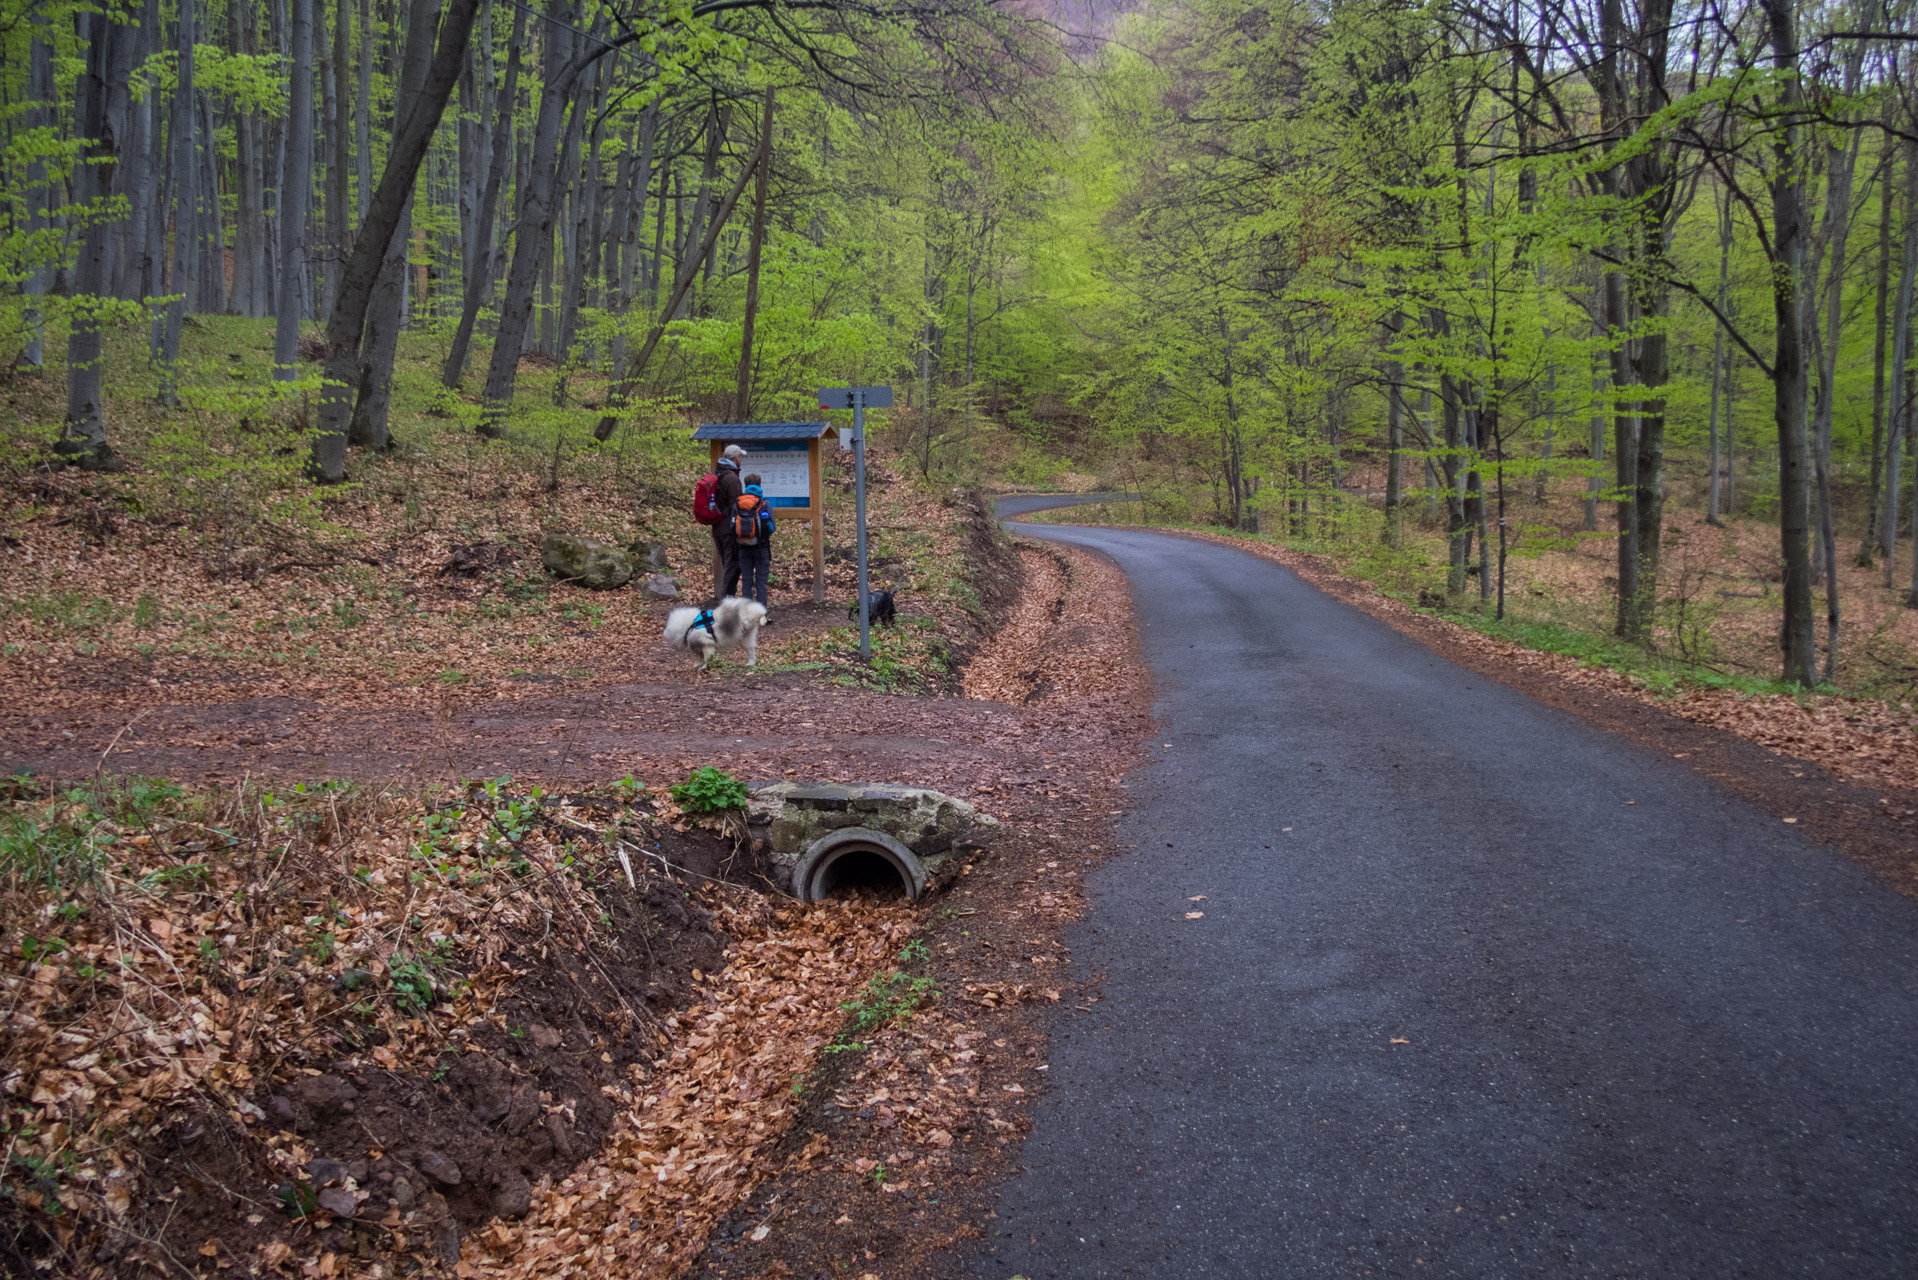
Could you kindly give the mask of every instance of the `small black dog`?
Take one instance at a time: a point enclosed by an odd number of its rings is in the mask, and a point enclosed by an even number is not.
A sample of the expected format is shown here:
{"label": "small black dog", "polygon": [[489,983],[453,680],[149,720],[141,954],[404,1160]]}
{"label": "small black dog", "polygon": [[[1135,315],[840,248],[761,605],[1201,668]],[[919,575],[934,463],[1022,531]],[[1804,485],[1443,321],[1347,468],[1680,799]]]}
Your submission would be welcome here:
{"label": "small black dog", "polygon": [[[895,625],[896,615],[893,590],[887,589],[868,593],[868,616],[870,621],[888,626]],[[847,611],[849,620],[857,620],[859,611],[858,602],[856,598]]]}

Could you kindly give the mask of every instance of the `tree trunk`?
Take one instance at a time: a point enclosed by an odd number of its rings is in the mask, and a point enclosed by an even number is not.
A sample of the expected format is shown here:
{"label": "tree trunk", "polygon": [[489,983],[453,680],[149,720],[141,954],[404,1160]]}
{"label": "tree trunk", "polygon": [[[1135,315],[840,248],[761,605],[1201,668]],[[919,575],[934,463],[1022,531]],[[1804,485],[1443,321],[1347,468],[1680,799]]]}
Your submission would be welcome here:
{"label": "tree trunk", "polygon": [[[234,263],[226,309],[248,317],[263,314],[256,309],[260,289],[255,277],[257,241],[266,234],[263,206],[265,161],[262,154],[265,139],[257,116],[236,106],[231,116],[235,150],[235,182]],[[249,56],[259,53],[250,7],[241,0],[228,0],[227,24],[228,47],[234,55]]]}
{"label": "tree trunk", "polygon": [[1728,517],[1736,511],[1736,461],[1735,398],[1736,385],[1735,376],[1737,356],[1734,351],[1728,355],[1724,393],[1724,415],[1723,432],[1725,463],[1724,494],[1724,509]]}
{"label": "tree trunk", "polygon": [[561,304],[556,319],[552,356],[560,362],[571,363],[588,254],[581,230],[597,179],[591,172],[581,174],[580,157],[586,120],[598,118],[600,96],[598,86],[603,83],[605,63],[600,62],[593,77],[594,88],[588,90],[571,114],[562,148],[556,191],[567,197],[568,211],[560,226],[561,254],[550,275],[562,286]]}
{"label": "tree trunk", "polygon": [[621,244],[617,295],[612,306],[620,322],[614,336],[610,365],[615,374],[623,367],[626,353],[626,320],[635,300],[635,280],[640,253],[640,236],[645,224],[649,188],[657,130],[658,104],[648,103],[638,122],[637,159],[626,183],[622,184],[623,211],[617,219]]}
{"label": "tree trunk", "polygon": [[1888,331],[1888,306],[1891,221],[1893,182],[1896,172],[1896,152],[1887,144],[1881,164],[1877,267],[1874,295],[1875,319],[1873,358],[1874,364],[1872,436],[1864,533],[1854,562],[1860,567],[1870,567],[1876,558],[1880,488],[1882,483],[1887,421],[1886,388],[1886,342]]}
{"label": "tree trunk", "polygon": [[[358,221],[363,223],[369,212],[369,205],[373,192],[371,131],[372,91],[376,38],[372,17],[372,0],[359,0],[360,49],[358,71],[358,92],[354,100],[354,131]],[[345,5],[351,0],[336,0]]]}
{"label": "tree trunk", "polygon": [[323,483],[337,483],[345,478],[346,429],[352,404],[351,394],[360,374],[359,348],[370,297],[382,260],[409,201],[417,174],[457,80],[479,0],[447,0],[439,34],[439,41],[425,85],[394,136],[380,181],[368,205],[355,246],[344,267],[340,290],[328,321],[326,366],[314,443],[314,473]]}
{"label": "tree trunk", "polygon": [[[1827,178],[1823,237],[1831,247],[1825,283],[1827,297],[1824,329],[1819,344],[1818,388],[1814,427],[1813,459],[1819,512],[1819,536],[1823,559],[1827,607],[1827,654],[1823,677],[1827,683],[1835,683],[1840,639],[1841,611],[1830,481],[1831,445],[1836,396],[1837,357],[1842,338],[1844,277],[1851,217],[1852,184],[1861,134],[1854,133],[1841,145],[1826,146]],[[1847,93],[1856,93],[1863,47],[1858,52],[1848,55],[1846,74]]]}
{"label": "tree trunk", "polygon": [[[553,300],[553,279],[557,257],[554,253],[550,235],[542,245],[533,344],[534,349],[551,358],[556,358],[555,310]],[[565,199],[564,185],[556,180],[554,196],[556,233],[566,239],[565,220],[559,214],[559,207]]]}
{"label": "tree trunk", "polygon": [[[1639,637],[1649,643],[1652,637],[1662,549],[1663,474],[1666,416],[1666,403],[1662,393],[1657,398],[1640,400],[1636,417],[1638,455],[1634,469],[1637,491],[1633,507],[1637,525],[1634,539],[1638,556],[1637,590],[1639,605],[1636,617]],[[1638,340],[1634,372],[1635,383],[1642,388],[1663,388],[1669,379],[1669,341],[1659,320],[1669,312],[1669,290],[1660,282],[1641,291],[1638,317],[1652,320],[1651,330]]]}
{"label": "tree trunk", "polygon": [[353,5],[350,0],[337,0],[331,59],[332,87],[328,128],[326,235],[326,286],[318,294],[323,306],[329,307],[336,293],[339,274],[348,246],[348,226],[357,219],[349,212],[352,122]]}
{"label": "tree trunk", "polygon": [[[152,204],[152,184],[154,164],[153,116],[156,90],[149,87],[144,100],[135,104],[127,94],[126,162],[120,170],[122,190],[129,202],[129,216],[119,240],[113,293],[119,298],[138,299],[144,295]],[[157,0],[144,0],[139,30],[128,39],[130,50],[129,67],[144,60],[148,54],[159,51],[160,14]]]}
{"label": "tree trunk", "polygon": [[279,212],[279,284],[276,301],[275,378],[285,381],[296,380],[300,372],[299,341],[306,256],[305,238],[311,198],[313,159],[313,106],[312,45],[314,0],[291,0],[290,29],[290,82],[286,153]]}
{"label": "tree trunk", "polygon": [[1775,316],[1774,415],[1779,439],[1781,559],[1784,573],[1781,636],[1783,680],[1808,687],[1816,682],[1816,658],[1809,545],[1810,513],[1810,463],[1802,290],[1807,256],[1806,200],[1800,122],[1802,103],[1795,9],[1791,0],[1763,0],[1774,64],[1779,117],[1773,126],[1774,165],[1770,183],[1774,225],[1773,295]]}
{"label": "tree trunk", "polygon": [[[712,177],[702,176],[700,199],[702,219],[712,218],[714,210],[715,184],[717,177],[717,165],[725,141],[730,134],[732,106],[726,103],[719,108],[716,121],[716,131],[708,158],[712,166]],[[717,236],[704,239],[707,246],[702,267],[704,283],[710,287],[716,273],[717,255]],[[705,293],[700,295],[701,306],[705,306]]]}
{"label": "tree trunk", "polygon": [[[1638,492],[1637,460],[1638,448],[1636,424],[1630,400],[1616,399],[1612,409],[1615,480],[1619,496],[1616,505],[1616,526],[1618,530],[1616,607],[1615,630],[1620,637],[1636,641],[1644,637],[1640,616],[1639,557],[1637,545],[1638,522],[1633,509]],[[1604,288],[1608,326],[1614,347],[1610,354],[1612,394],[1616,397],[1630,394],[1631,376],[1630,340],[1623,336],[1631,329],[1622,275],[1610,271],[1605,277]]]}
{"label": "tree trunk", "polygon": [[522,193],[514,249],[483,397],[484,415],[478,429],[482,435],[499,435],[512,400],[518,367],[532,315],[535,286],[552,238],[559,152],[566,107],[580,64],[572,58],[571,24],[577,11],[572,0],[552,0],[549,11],[555,22],[547,26],[545,66],[550,69],[546,77],[533,142],[529,177]]}
{"label": "tree trunk", "polygon": [[[43,3],[36,3],[30,12],[31,38],[27,87],[26,128],[52,128],[57,94],[54,78],[52,34]],[[44,368],[44,314],[39,300],[47,294],[54,273],[52,264],[37,252],[24,287],[27,298],[23,309],[24,349],[21,363],[35,369]],[[52,184],[48,183],[44,161],[37,157],[29,157],[24,172],[28,207],[26,224],[30,234],[51,226],[49,211],[57,202]]]}
{"label": "tree trunk", "polygon": [[225,308],[229,292],[221,193],[217,163],[217,132],[210,100],[200,102],[200,136],[208,141],[200,151],[201,217],[199,233],[203,237],[199,311],[218,312]]}
{"label": "tree trunk", "polygon": [[[471,277],[485,252],[477,236],[479,194],[483,186],[481,133],[485,116],[471,44],[459,79],[460,115],[456,128],[458,175],[457,202],[457,225],[460,242],[462,281]],[[479,22],[483,32],[491,13],[491,0],[486,0]]]}
{"label": "tree trunk", "polygon": [[[100,312],[109,285],[108,266],[111,223],[98,216],[87,218],[74,273],[68,351],[68,406],[63,428],[53,452],[91,470],[111,466],[114,454],[107,441],[102,404],[103,327]],[[102,10],[83,14],[78,23],[86,36],[85,68],[76,81],[73,136],[85,144],[72,178],[74,202],[81,210],[93,211],[109,194],[118,148],[108,103],[118,42],[131,36],[130,30],[111,21]]]}
{"label": "tree trunk", "polygon": [[[704,232],[709,215],[721,145],[730,121],[730,108],[709,108],[707,118],[707,140],[691,218],[684,230],[684,237],[679,256],[682,263],[693,246],[706,243]],[[692,312],[683,304],[673,318],[684,318]],[[703,255],[700,262],[708,260]]]}
{"label": "tree trunk", "polygon": [[1918,484],[1912,484],[1912,588],[1905,596],[1905,603],[1908,608],[1918,608]]}
{"label": "tree trunk", "polygon": [[[716,214],[698,251],[683,261],[672,294],[645,342],[633,357],[613,391],[610,403],[620,405],[638,381],[667,327],[671,316],[690,289],[701,260],[713,246],[749,180],[758,168],[757,163],[748,163]],[[617,415],[610,413],[602,417],[595,430],[595,438],[603,442],[609,439],[617,424]]]}
{"label": "tree trunk", "polygon": [[189,303],[197,291],[199,234],[198,193],[197,116],[194,98],[194,48],[197,37],[194,0],[178,0],[175,102],[170,142],[174,209],[171,266],[167,289],[170,298],[163,321],[155,321],[161,332],[159,360],[160,369],[158,400],[167,407],[178,405],[177,374],[182,327]]}
{"label": "tree trunk", "polygon": [[[1384,540],[1389,547],[1397,548],[1401,542],[1403,497],[1404,405],[1403,395],[1404,363],[1392,358],[1385,363],[1384,370],[1387,381],[1387,446],[1388,450]],[[1403,319],[1395,315],[1391,328],[1396,335]]]}
{"label": "tree trunk", "polygon": [[759,149],[755,165],[757,170],[754,211],[751,229],[748,263],[748,278],[742,328],[741,352],[736,382],[735,422],[749,422],[752,399],[754,329],[759,301],[759,275],[764,238],[773,135],[774,90],[770,87],[765,90]]}
{"label": "tree trunk", "polygon": [[1441,411],[1445,444],[1445,450],[1441,467],[1446,494],[1447,511],[1448,559],[1447,593],[1452,597],[1462,597],[1467,587],[1470,537],[1461,472],[1461,454],[1463,443],[1462,389],[1450,374],[1441,374]]}
{"label": "tree trunk", "polygon": [[[416,179],[391,238],[370,300],[361,355],[360,380],[348,434],[349,444],[372,449],[385,448],[390,442],[389,415],[392,371],[404,314],[408,256],[413,234],[413,209],[421,183]],[[411,0],[398,88],[394,101],[394,134],[406,113],[414,109],[427,73],[433,36],[436,0]]]}
{"label": "tree trunk", "polygon": [[442,384],[451,390],[459,385],[479,312],[490,296],[494,277],[491,249],[502,186],[510,159],[522,45],[525,33],[525,8],[516,6],[513,39],[509,49],[503,87],[497,98],[498,108],[490,143],[491,148],[485,187],[479,203],[475,248],[475,263],[464,282],[464,294],[460,321],[442,371]]}
{"label": "tree trunk", "polygon": [[1895,573],[1902,455],[1901,438],[1909,438],[1911,420],[1909,366],[1912,354],[1914,293],[1918,291],[1918,143],[1908,139],[1901,144],[1904,162],[1904,229],[1900,280],[1893,317],[1893,338],[1888,400],[1888,433],[1884,485],[1885,498],[1880,515],[1879,544],[1886,554],[1885,584],[1888,589],[1896,585]]}
{"label": "tree trunk", "polygon": [[[1592,471],[1588,478],[1584,511],[1583,529],[1595,532],[1598,528],[1598,496],[1603,490],[1604,484],[1599,470],[1604,458],[1607,417],[1605,396],[1608,380],[1603,359],[1595,356],[1592,365],[1592,412],[1588,450]],[[1601,314],[1595,326],[1601,336],[1606,331]]]}
{"label": "tree trunk", "polygon": [[[668,175],[665,166],[661,166],[659,202],[655,205],[654,224],[654,237],[648,279],[648,317],[658,316],[659,288],[663,272],[667,205],[668,199]],[[678,202],[674,199],[673,204],[676,212]]]}
{"label": "tree trunk", "polygon": [[[1714,526],[1722,526],[1721,491],[1720,401],[1726,370],[1726,351],[1724,326],[1720,323],[1714,325],[1714,345],[1711,370],[1709,429],[1709,473],[1707,522]],[[1716,304],[1721,317],[1728,314],[1728,273],[1732,238],[1731,193],[1726,189],[1719,213],[1720,270]]]}

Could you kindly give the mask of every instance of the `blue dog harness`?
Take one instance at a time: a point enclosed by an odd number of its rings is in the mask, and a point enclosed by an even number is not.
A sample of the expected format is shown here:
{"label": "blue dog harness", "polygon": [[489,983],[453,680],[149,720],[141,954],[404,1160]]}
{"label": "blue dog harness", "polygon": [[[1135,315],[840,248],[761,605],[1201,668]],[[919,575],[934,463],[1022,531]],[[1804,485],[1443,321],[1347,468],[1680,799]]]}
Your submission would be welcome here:
{"label": "blue dog harness", "polygon": [[703,627],[716,639],[716,633],[714,625],[714,614],[709,610],[701,610],[700,614],[687,630],[697,629]]}

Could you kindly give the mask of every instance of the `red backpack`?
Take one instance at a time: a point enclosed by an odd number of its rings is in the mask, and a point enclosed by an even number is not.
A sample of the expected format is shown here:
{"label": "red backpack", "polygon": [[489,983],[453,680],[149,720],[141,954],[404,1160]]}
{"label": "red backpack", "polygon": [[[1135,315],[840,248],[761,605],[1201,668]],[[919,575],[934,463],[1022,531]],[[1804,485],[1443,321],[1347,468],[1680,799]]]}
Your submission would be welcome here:
{"label": "red backpack", "polygon": [[701,525],[717,525],[723,517],[716,505],[716,496],[719,479],[715,473],[708,473],[696,485],[693,501],[694,517]]}

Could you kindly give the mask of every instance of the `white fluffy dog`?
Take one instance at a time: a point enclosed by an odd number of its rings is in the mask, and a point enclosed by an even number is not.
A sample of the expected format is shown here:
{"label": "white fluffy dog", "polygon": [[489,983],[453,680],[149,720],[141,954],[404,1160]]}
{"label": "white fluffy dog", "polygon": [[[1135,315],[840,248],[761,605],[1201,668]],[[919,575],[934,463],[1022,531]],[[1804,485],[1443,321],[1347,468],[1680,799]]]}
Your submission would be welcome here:
{"label": "white fluffy dog", "polygon": [[746,650],[748,667],[756,666],[757,634],[769,611],[755,601],[737,597],[727,597],[711,610],[689,607],[676,608],[670,612],[663,633],[667,643],[699,657],[698,669],[705,669],[721,647],[742,647]]}

